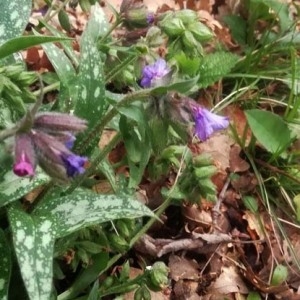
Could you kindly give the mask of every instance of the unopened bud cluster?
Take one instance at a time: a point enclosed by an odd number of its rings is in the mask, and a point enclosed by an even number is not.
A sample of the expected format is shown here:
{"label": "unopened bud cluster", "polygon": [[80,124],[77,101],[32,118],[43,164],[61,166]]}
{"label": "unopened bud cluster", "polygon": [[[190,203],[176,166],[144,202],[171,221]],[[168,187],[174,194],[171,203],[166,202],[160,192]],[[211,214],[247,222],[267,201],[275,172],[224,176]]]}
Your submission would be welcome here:
{"label": "unopened bud cluster", "polygon": [[130,29],[135,28],[141,28],[146,27],[150,24],[154,22],[154,14],[148,11],[147,7],[141,2],[140,2],[133,0],[123,0],[120,9],[121,16],[124,18],[124,25]]}
{"label": "unopened bud cluster", "polygon": [[0,97],[5,101],[15,108],[19,113],[25,113],[24,103],[31,103],[35,101],[35,96],[30,92],[29,87],[36,79],[36,74],[33,72],[25,71],[22,64],[13,65],[5,66],[0,67]]}
{"label": "unopened bud cluster", "polygon": [[72,177],[85,171],[84,166],[87,158],[76,155],[70,150],[73,146],[75,139],[75,134],[86,129],[86,121],[74,116],[61,113],[39,113],[33,118],[29,112],[21,121],[20,126],[15,136],[15,160],[13,170],[17,176],[34,176],[37,163],[51,176],[59,180],[66,181],[68,177]]}
{"label": "unopened bud cluster", "polygon": [[198,20],[197,12],[187,9],[185,10],[170,12],[166,13],[158,25],[162,30],[169,38],[169,41],[173,48],[173,51],[179,51],[183,50],[189,53],[193,54],[198,53],[202,54],[202,47],[201,43],[205,42],[209,40],[213,37],[213,34],[209,28]]}

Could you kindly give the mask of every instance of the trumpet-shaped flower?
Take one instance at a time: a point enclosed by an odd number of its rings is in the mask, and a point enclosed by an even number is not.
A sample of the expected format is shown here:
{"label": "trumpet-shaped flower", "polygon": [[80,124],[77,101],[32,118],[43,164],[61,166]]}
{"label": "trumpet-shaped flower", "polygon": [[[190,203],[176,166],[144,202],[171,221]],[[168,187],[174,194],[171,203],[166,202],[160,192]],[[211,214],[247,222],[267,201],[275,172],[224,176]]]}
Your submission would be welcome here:
{"label": "trumpet-shaped flower", "polygon": [[16,136],[15,151],[15,162],[13,167],[13,171],[16,175],[21,177],[28,176],[34,176],[35,171],[36,161],[33,147],[32,142],[30,138],[27,134],[19,134]]}
{"label": "trumpet-shaped flower", "polygon": [[217,115],[202,107],[197,105],[193,105],[192,110],[195,123],[195,133],[201,141],[205,141],[206,140],[216,131],[224,129],[228,127],[229,125],[229,121],[228,117],[225,117]]}
{"label": "trumpet-shaped flower", "polygon": [[153,87],[161,85],[161,82],[164,77],[171,71],[166,62],[164,59],[158,59],[155,63],[144,67],[142,73],[141,86],[145,88]]}

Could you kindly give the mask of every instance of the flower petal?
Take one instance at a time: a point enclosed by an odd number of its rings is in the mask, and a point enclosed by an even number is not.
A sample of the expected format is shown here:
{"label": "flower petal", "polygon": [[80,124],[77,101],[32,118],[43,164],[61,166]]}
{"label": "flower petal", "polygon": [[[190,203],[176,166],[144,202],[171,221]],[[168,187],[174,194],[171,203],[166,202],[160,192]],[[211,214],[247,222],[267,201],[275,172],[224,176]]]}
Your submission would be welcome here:
{"label": "flower petal", "polygon": [[83,157],[73,154],[69,155],[62,155],[61,157],[64,163],[66,170],[68,176],[71,177],[75,176],[75,175],[84,173],[85,170],[84,165],[87,162],[87,158]]}
{"label": "flower petal", "polygon": [[204,141],[210,137],[215,131],[224,129],[228,127],[229,125],[229,121],[228,117],[225,117],[217,115],[211,112],[206,109],[199,106],[194,106],[193,109],[194,118],[195,122],[195,132],[197,136],[198,136],[200,140]]}
{"label": "flower petal", "polygon": [[144,67],[142,73],[141,86],[145,88],[157,86],[159,86],[162,78],[166,76],[166,75],[171,72],[165,60],[160,58],[153,64]]}

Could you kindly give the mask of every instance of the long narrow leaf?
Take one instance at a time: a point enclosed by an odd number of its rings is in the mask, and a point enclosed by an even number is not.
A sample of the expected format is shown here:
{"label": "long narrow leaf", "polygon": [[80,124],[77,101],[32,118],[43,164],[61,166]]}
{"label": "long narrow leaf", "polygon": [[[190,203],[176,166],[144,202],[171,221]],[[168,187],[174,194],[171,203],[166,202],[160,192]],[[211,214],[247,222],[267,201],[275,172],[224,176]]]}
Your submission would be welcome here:
{"label": "long narrow leaf", "polygon": [[23,37],[19,37],[11,39],[6,42],[0,46],[0,59],[1,59],[21,50],[37,45],[50,42],[57,42],[66,40],[69,38],[63,38],[48,36],[21,36]]}

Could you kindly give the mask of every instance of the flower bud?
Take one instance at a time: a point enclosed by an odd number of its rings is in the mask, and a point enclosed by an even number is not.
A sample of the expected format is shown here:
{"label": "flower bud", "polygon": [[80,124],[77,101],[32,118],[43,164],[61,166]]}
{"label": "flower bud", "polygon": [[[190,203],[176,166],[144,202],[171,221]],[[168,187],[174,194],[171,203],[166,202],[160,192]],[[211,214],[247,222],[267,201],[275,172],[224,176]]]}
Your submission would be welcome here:
{"label": "flower bud", "polygon": [[17,134],[15,138],[15,162],[13,167],[13,171],[16,175],[21,177],[26,176],[33,176],[35,172],[36,164],[36,160],[35,156],[34,149],[31,138],[29,134]]}
{"label": "flower bud", "polygon": [[[50,173],[51,169],[50,163],[55,164],[64,167],[65,172],[68,177],[72,177],[78,174],[81,174],[85,171],[84,166],[88,159],[74,154],[62,143],[54,137],[40,131],[36,130],[32,132],[32,138],[38,158],[38,160],[43,162],[45,172]],[[61,173],[61,167],[57,167],[57,174]]]}
{"label": "flower bud", "polygon": [[182,37],[182,40],[185,47],[186,48],[189,50],[191,50],[195,49],[198,45],[198,44],[197,40],[196,40],[191,32],[187,30],[188,31],[185,31]]}
{"label": "flower bud", "polygon": [[188,28],[187,28],[193,35],[195,39],[199,42],[204,42],[210,40],[213,36],[213,34],[211,30],[205,25],[200,22],[196,22],[188,24]]}
{"label": "flower bud", "polygon": [[47,113],[41,113],[37,114],[34,120],[34,127],[40,130],[43,130],[53,132],[61,131],[76,132],[82,131],[86,129],[87,125],[86,126],[86,121],[75,116],[69,115],[62,113],[51,113],[45,112]]}
{"label": "flower bud", "polygon": [[139,287],[135,292],[134,296],[134,300],[151,300],[151,296],[150,292],[147,287],[143,285],[144,286]]}
{"label": "flower bud", "polygon": [[114,234],[109,235],[108,240],[109,238],[110,245],[111,243],[112,248],[122,253],[128,250],[129,246],[128,243],[123,237],[119,236],[118,235],[113,233]]}
{"label": "flower bud", "polygon": [[134,1],[135,0],[126,0],[122,2],[120,10],[121,13],[124,17],[124,22],[127,27],[132,28],[146,27],[153,22],[154,18],[153,14],[149,13],[146,7],[143,3]]}
{"label": "flower bud", "polygon": [[187,25],[197,21],[197,12],[193,10],[188,9],[185,9],[177,11],[175,13],[176,18],[178,18],[182,21],[184,25]]}
{"label": "flower bud", "polygon": [[185,27],[183,23],[179,18],[175,18],[170,16],[168,16],[162,20],[159,24],[160,28],[169,36],[174,38],[179,36],[185,31]]}
{"label": "flower bud", "polygon": [[167,267],[163,262],[159,261],[154,263],[150,270],[150,278],[151,284],[148,286],[152,289],[155,290],[164,288],[168,283],[168,271],[169,271]]}

